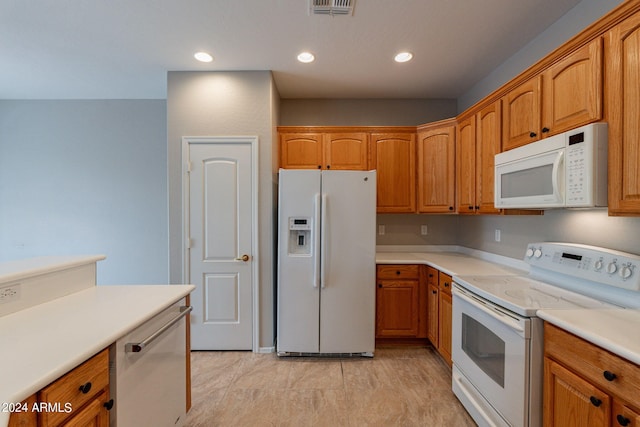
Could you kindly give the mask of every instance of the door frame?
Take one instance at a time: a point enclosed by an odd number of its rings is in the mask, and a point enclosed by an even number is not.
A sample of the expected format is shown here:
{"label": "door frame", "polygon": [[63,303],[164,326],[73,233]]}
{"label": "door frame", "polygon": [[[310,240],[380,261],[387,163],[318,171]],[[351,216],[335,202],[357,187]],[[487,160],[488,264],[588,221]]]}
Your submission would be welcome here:
{"label": "door frame", "polygon": [[190,229],[189,225],[190,211],[190,173],[189,148],[190,144],[208,144],[213,145],[227,143],[250,144],[251,149],[252,193],[252,234],[252,284],[252,352],[259,352],[259,333],[260,329],[259,316],[259,251],[258,204],[259,200],[258,159],[258,136],[182,136],[182,143],[182,237],[182,277],[184,283],[190,283]]}

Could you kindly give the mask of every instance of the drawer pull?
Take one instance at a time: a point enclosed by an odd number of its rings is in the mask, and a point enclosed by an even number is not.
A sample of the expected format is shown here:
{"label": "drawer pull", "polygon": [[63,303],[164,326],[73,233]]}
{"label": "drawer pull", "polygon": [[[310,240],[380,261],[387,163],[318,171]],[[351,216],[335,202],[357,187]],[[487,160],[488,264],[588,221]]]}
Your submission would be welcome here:
{"label": "drawer pull", "polygon": [[110,399],[110,400],[104,403],[103,405],[107,410],[111,410],[113,408],[114,404],[114,400],[112,399]]}
{"label": "drawer pull", "polygon": [[604,371],[603,374],[604,378],[608,381],[613,381],[616,379],[617,375],[609,371]]}
{"label": "drawer pull", "polygon": [[88,394],[92,387],[92,382],[88,382],[83,385],[80,386],[79,389],[83,394]]}
{"label": "drawer pull", "polygon": [[445,288],[447,288],[451,285],[447,282],[445,282],[444,285]]}
{"label": "drawer pull", "polygon": [[619,425],[623,426],[627,426],[631,423],[630,419],[620,414],[619,413],[616,417],[616,419]]}
{"label": "drawer pull", "polygon": [[594,396],[590,396],[590,401],[595,407],[599,407],[602,403],[602,400],[599,399]]}
{"label": "drawer pull", "polygon": [[399,271],[400,270],[396,271],[396,275],[400,275],[402,273]]}

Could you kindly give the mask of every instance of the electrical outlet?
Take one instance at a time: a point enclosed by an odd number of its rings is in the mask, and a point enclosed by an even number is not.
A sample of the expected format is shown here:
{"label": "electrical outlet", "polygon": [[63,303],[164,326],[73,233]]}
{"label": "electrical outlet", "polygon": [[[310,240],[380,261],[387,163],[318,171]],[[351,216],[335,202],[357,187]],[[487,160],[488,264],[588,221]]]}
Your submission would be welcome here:
{"label": "electrical outlet", "polygon": [[501,240],[501,230],[499,229],[495,229],[495,240],[496,242],[500,242]]}
{"label": "electrical outlet", "polygon": [[20,300],[20,283],[15,283],[8,286],[0,287],[0,304]]}
{"label": "electrical outlet", "polygon": [[385,233],[385,225],[379,225],[378,228],[378,234],[380,235],[384,235]]}
{"label": "electrical outlet", "polygon": [[421,225],[421,235],[427,235],[428,233],[428,226],[426,225]]}

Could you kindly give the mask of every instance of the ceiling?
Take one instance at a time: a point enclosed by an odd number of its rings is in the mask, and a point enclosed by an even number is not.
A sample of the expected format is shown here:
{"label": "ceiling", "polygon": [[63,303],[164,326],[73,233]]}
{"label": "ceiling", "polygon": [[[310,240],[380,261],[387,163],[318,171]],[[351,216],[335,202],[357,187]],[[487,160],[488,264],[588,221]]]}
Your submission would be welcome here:
{"label": "ceiling", "polygon": [[[177,70],[272,70],[281,98],[457,98],[579,2],[573,0],[356,0],[353,16],[309,15],[309,0],[1,0],[0,8],[0,99],[166,99],[166,72]],[[393,62],[393,56],[402,49],[414,53],[413,61],[401,64]],[[299,63],[295,56],[304,49],[315,53],[316,61],[310,64]],[[192,55],[201,49],[214,55],[214,61],[207,64],[196,62]]]}

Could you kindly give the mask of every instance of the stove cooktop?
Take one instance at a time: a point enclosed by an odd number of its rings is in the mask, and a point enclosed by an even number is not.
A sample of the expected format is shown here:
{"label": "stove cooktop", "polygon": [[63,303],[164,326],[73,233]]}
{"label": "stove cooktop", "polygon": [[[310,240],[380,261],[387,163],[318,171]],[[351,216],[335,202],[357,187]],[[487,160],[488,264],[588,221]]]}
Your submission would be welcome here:
{"label": "stove cooktop", "polygon": [[457,276],[453,279],[458,285],[491,302],[522,316],[529,317],[534,317],[538,309],[563,309],[586,308],[605,308],[614,306],[598,300],[550,285],[526,276]]}

